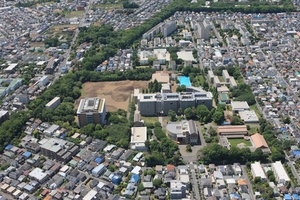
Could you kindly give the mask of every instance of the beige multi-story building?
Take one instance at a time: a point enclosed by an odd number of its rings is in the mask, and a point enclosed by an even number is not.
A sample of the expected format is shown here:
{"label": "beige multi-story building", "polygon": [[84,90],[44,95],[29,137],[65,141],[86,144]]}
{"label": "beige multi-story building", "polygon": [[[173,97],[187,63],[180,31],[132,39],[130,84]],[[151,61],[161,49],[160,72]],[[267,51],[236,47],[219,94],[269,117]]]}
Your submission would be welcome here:
{"label": "beige multi-story building", "polygon": [[166,127],[168,136],[173,140],[178,142],[182,144],[198,144],[199,142],[199,135],[194,121],[192,120],[186,121],[188,120],[184,120],[180,122],[174,122],[168,123]]}
{"label": "beige multi-story building", "polygon": [[77,114],[78,120],[80,127],[84,126],[88,124],[106,124],[106,108],[105,99],[95,98],[87,98],[81,100],[79,106],[77,110]]}

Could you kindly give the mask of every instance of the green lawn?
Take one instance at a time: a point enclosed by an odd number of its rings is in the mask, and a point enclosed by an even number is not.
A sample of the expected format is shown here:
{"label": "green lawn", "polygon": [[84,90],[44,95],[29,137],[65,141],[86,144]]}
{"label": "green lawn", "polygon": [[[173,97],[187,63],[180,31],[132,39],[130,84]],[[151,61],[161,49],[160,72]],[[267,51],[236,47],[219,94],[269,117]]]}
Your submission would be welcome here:
{"label": "green lawn", "polygon": [[251,142],[243,139],[241,138],[230,138],[232,139],[228,139],[228,141],[231,145],[232,146],[236,146],[241,143],[245,143],[247,147],[248,146],[252,146]]}
{"label": "green lawn", "polygon": [[65,13],[65,17],[68,18],[81,17],[83,15],[84,11],[66,11]]}
{"label": "green lawn", "polygon": [[102,4],[94,5],[93,8],[94,9],[100,8],[104,10],[110,10],[119,9],[123,9],[123,4],[119,3],[121,4]]}
{"label": "green lawn", "polygon": [[256,105],[255,103],[254,105],[252,105],[250,106],[250,110],[254,110],[256,114],[258,117],[259,119],[261,116],[261,114]]}
{"label": "green lawn", "polygon": [[218,77],[220,81],[221,82],[225,82],[225,78],[224,80],[223,76],[218,76]]}
{"label": "green lawn", "polygon": [[153,123],[154,125],[154,123],[159,121],[158,118],[159,117],[142,117],[140,118],[146,122],[144,123]]}

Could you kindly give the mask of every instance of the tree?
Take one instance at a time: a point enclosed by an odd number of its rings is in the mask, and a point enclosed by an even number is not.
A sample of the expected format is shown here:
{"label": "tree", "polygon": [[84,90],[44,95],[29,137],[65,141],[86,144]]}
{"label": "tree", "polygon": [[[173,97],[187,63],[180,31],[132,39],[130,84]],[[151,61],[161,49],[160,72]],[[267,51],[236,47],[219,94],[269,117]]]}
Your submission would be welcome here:
{"label": "tree", "polygon": [[[207,118],[210,113],[210,112],[207,107],[208,106],[206,106],[202,104],[203,105],[199,105],[197,108],[197,114],[199,117],[201,121],[206,122],[207,120]],[[204,117],[206,117],[206,120],[204,120]]]}
{"label": "tree", "polygon": [[150,152],[151,152],[150,145],[151,144],[149,140],[146,140],[145,143],[146,148],[147,147]]}
{"label": "tree", "polygon": [[213,114],[212,118],[216,124],[217,123],[219,126],[224,120],[224,116],[223,112],[219,111],[217,111]]}
{"label": "tree", "polygon": [[188,120],[191,119],[195,119],[196,117],[196,113],[195,115],[194,109],[190,108],[186,108],[184,111],[184,114],[187,120],[188,118]]}
{"label": "tree", "polygon": [[254,183],[260,183],[261,181],[261,177],[255,177],[254,179]]}
{"label": "tree", "polygon": [[283,146],[284,150],[288,150],[289,151],[291,147],[291,146],[296,144],[296,142],[291,140],[286,140],[283,142]]}
{"label": "tree", "polygon": [[186,151],[188,152],[192,152],[192,149],[190,144],[187,144],[186,147]]}
{"label": "tree", "polygon": [[217,136],[217,132],[214,128],[210,126],[208,130],[208,134],[212,137],[215,136]]}
{"label": "tree", "polygon": [[139,183],[138,186],[138,191],[143,191],[145,189],[142,183]]}
{"label": "tree", "polygon": [[179,114],[177,115],[182,115],[183,113],[182,108],[179,108],[177,112]]}
{"label": "tree", "polygon": [[153,182],[153,186],[157,188],[160,186],[161,186],[162,182],[162,180],[160,179],[154,179]]}
{"label": "tree", "polygon": [[231,124],[232,125],[243,125],[244,124],[240,117],[239,117],[235,115],[233,117],[232,115]]}
{"label": "tree", "polygon": [[168,115],[170,117],[170,121],[174,122],[175,121],[177,120],[176,115],[176,114],[173,110],[169,110]]}

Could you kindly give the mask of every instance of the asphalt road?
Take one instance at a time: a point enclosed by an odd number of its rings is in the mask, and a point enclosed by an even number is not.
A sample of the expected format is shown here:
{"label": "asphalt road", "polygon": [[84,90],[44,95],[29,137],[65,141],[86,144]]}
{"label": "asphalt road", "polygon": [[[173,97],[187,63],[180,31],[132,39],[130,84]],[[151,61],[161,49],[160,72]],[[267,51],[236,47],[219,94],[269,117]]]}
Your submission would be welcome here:
{"label": "asphalt road", "polygon": [[200,197],[199,191],[198,184],[195,171],[195,166],[192,162],[192,164],[189,164],[191,175],[192,173],[193,184],[192,182],[193,191],[196,197],[196,199],[195,199],[193,195],[192,198],[192,199],[198,200],[202,199]]}
{"label": "asphalt road", "polygon": [[[250,184],[251,182],[249,179],[247,172],[246,166],[244,165],[241,166],[243,171],[243,176],[246,181],[246,182]],[[253,190],[252,189],[252,185],[248,185],[248,191],[251,198],[251,199],[255,199],[254,196]]]}
{"label": "asphalt road", "polygon": [[300,183],[300,178],[298,173],[297,172],[297,171],[292,163],[292,162],[287,154],[285,152],[286,159],[289,161],[287,163],[290,167],[294,176],[296,179],[298,183],[299,186]]}

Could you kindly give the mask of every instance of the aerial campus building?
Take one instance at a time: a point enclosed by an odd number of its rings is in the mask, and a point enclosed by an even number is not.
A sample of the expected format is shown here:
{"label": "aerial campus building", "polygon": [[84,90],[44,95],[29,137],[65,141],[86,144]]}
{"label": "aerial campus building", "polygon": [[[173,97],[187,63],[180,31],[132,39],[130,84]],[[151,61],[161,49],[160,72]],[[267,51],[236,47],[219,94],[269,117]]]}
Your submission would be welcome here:
{"label": "aerial campus building", "polygon": [[79,106],[77,110],[77,114],[79,125],[80,127],[84,126],[88,124],[105,124],[106,122],[105,117],[106,119],[106,108],[105,99],[95,98],[87,98],[81,100]]}
{"label": "aerial campus building", "polygon": [[169,110],[173,110],[173,111],[177,112],[180,107],[183,111],[187,108],[192,107],[196,107],[199,105],[206,105],[208,109],[212,109],[212,102],[213,96],[211,92],[202,91],[198,90],[200,91],[193,92],[171,93],[163,93],[141,94],[141,92],[138,96],[138,107],[141,115],[143,116],[166,115],[168,115]]}

